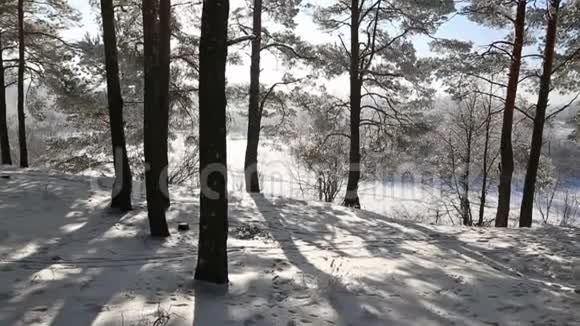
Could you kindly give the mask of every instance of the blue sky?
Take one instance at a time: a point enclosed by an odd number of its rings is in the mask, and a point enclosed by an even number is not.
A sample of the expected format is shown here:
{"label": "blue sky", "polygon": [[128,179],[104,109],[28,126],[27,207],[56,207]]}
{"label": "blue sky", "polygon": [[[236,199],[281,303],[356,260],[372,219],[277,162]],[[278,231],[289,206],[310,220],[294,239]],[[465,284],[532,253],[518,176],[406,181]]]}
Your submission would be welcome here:
{"label": "blue sky", "polygon": [[[461,16],[454,16],[451,20],[443,25],[436,34],[437,37],[446,38],[453,38],[465,41],[471,41],[477,46],[483,47],[488,44],[496,40],[506,37],[506,31],[495,30],[476,24]],[[64,33],[64,37],[71,40],[75,39],[79,39],[87,32],[94,35],[98,32],[99,28],[95,21],[95,12],[91,7],[88,0],[69,0],[70,3],[84,15],[80,26],[71,29]],[[320,43],[330,41],[328,35],[318,29],[318,27],[312,20],[309,14],[301,14],[298,18],[298,33],[306,39],[314,43]],[[264,83],[272,83],[278,81],[286,71],[283,66],[279,64],[275,58],[263,58],[263,64],[264,68],[263,79]],[[249,68],[245,66],[232,66],[228,68],[228,79],[231,82],[247,82],[248,70]],[[349,83],[346,78],[338,78],[337,80],[331,81],[327,86],[329,90],[337,95],[344,95],[348,88],[345,83]],[[417,37],[415,40],[415,45],[418,55],[423,57],[431,55],[428,44],[430,39],[426,37]],[[233,8],[239,5],[243,5],[242,0],[231,0]]]}
{"label": "blue sky", "polygon": [[[495,41],[505,38],[508,32],[501,30],[495,30],[475,23],[470,21],[464,16],[454,16],[437,31],[436,36],[442,38],[456,39],[464,41],[472,41],[476,47],[483,47]],[[431,54],[428,47],[428,39],[424,38],[421,38],[415,42],[415,46],[419,54],[423,56]]]}
{"label": "blue sky", "polygon": [[[437,33],[437,37],[448,38],[453,38],[468,41],[472,41],[479,46],[484,46],[505,36],[505,31],[495,30],[476,24],[461,16],[454,16],[450,21],[443,25]],[[83,36],[86,31],[93,34],[99,30],[94,18],[95,14],[92,10],[88,0],[69,0],[69,3],[82,13],[83,17],[81,25],[70,30],[65,33],[65,37],[71,39],[78,39]],[[299,20],[299,31],[306,37],[312,37],[316,39],[315,41],[324,40],[324,34],[318,31],[316,25],[306,16],[302,16]],[[420,55],[429,55],[428,40],[420,37],[416,42],[416,48]]]}

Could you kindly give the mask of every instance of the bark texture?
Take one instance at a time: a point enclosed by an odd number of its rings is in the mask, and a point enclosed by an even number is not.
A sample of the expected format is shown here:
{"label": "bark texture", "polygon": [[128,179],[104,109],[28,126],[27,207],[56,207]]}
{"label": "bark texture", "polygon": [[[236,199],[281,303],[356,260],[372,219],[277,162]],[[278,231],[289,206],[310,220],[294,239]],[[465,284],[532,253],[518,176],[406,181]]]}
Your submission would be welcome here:
{"label": "bark texture", "polygon": [[113,3],[112,0],[101,0],[101,12],[103,27],[103,38],[105,50],[105,61],[107,76],[107,91],[109,111],[109,118],[114,161],[115,177],[112,192],[111,208],[119,209],[123,211],[127,211],[132,209],[131,197],[132,185],[132,175],[127,154],[123,115],[123,107],[124,105],[121,90],[119,74],[118,55]]}
{"label": "bark texture", "polygon": [[489,167],[489,151],[491,127],[491,118],[492,120],[491,111],[491,99],[488,106],[487,115],[485,125],[485,132],[484,151],[483,155],[482,176],[482,184],[481,188],[480,201],[479,214],[477,226],[483,226],[484,223],[485,207],[487,199],[487,189],[489,173],[488,169]]}
{"label": "bark texture", "polygon": [[359,40],[360,6],[358,0],[353,0],[351,4],[351,32],[350,75],[350,141],[349,164],[349,169],[346,193],[343,205],[349,207],[360,208],[360,200],[358,194],[358,189],[361,173],[360,132],[361,100],[361,93],[362,83],[360,71],[360,47]]}
{"label": "bark texture", "polygon": [[0,31],[0,142],[1,160],[1,164],[6,165],[11,165],[12,163],[10,146],[8,133],[7,122],[7,112],[6,95],[3,58],[3,51],[2,34]]}
{"label": "bark texture", "polygon": [[24,110],[25,104],[24,81],[25,67],[25,60],[24,13],[24,7],[23,9],[24,0],[18,0],[18,35],[19,43],[18,78],[17,83],[18,95],[17,104],[18,126],[19,145],[20,155],[20,167],[25,168],[29,166],[28,159],[28,153],[26,139],[26,133],[25,114]]}
{"label": "bark texture", "polygon": [[247,146],[245,156],[244,168],[245,174],[246,191],[250,193],[260,193],[258,166],[258,153],[262,114],[260,104],[260,82],[262,31],[262,0],[254,0],[253,17],[253,34],[255,37],[252,41],[252,48],[250,74],[249,105],[248,114]]}
{"label": "bark texture", "polygon": [[226,82],[227,36],[229,9],[229,0],[204,0],[202,15],[202,27],[200,44],[199,107],[199,120],[200,178],[201,182],[200,203],[200,225],[197,268],[194,279],[225,285],[228,281],[227,248],[228,226],[227,170],[226,131],[226,97],[225,90]]}
{"label": "bark texture", "polygon": [[498,207],[495,222],[495,227],[507,227],[509,218],[511,199],[511,186],[514,167],[514,163],[512,141],[513,119],[514,112],[517,95],[521,63],[522,52],[525,33],[525,20],[527,0],[518,0],[517,4],[516,15],[514,26],[514,37],[512,53],[512,60],[510,68],[505,107],[504,108],[500,148],[501,156]]}
{"label": "bark texture", "polygon": [[469,126],[466,131],[466,143],[467,147],[466,149],[464,167],[464,173],[461,181],[462,189],[463,193],[461,197],[461,211],[462,215],[463,225],[468,226],[473,226],[473,219],[471,211],[471,206],[469,197],[470,191],[470,181],[472,153],[473,139],[473,134],[474,130],[473,126],[472,119],[471,117]]}
{"label": "bark texture", "polygon": [[147,208],[151,235],[155,237],[166,237],[170,235],[165,215],[168,197],[166,179],[164,175],[166,168],[163,157],[167,156],[163,132],[164,114],[161,103],[162,91],[159,85],[161,74],[159,36],[159,2],[155,0],[144,0],[142,5],[144,38],[144,84],[145,88],[144,103],[144,143]]}
{"label": "bark texture", "polygon": [[169,124],[170,96],[169,92],[170,86],[170,55],[171,49],[170,45],[171,39],[171,0],[163,0],[159,2],[159,76],[160,102],[160,115],[161,119],[159,128],[163,144],[163,149],[161,157],[163,169],[161,178],[162,178],[161,186],[164,196],[162,197],[164,206],[167,210],[170,206],[170,200],[168,186],[168,157],[169,149],[168,142]]}

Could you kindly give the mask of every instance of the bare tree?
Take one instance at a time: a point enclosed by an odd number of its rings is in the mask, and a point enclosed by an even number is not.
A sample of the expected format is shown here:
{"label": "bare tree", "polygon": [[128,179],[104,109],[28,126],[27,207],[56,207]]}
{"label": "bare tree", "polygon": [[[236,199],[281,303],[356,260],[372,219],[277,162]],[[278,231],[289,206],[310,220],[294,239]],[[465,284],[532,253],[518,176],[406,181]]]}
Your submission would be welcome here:
{"label": "bare tree", "polygon": [[555,196],[558,191],[559,185],[559,181],[554,182],[556,183],[550,184],[540,185],[535,193],[534,202],[535,200],[536,207],[540,214],[542,218],[543,224],[549,224],[551,211]]}
{"label": "bare tree", "polygon": [[300,176],[300,169],[306,171],[305,179],[298,177],[301,190],[308,190],[312,194],[317,195],[320,201],[333,202],[341,190],[348,174],[348,146],[343,140],[344,135],[340,133],[348,124],[346,115],[342,113],[342,107],[334,105],[337,100],[325,92],[319,96],[305,93],[295,96],[299,106],[307,115],[300,120],[295,128],[294,140],[291,147],[293,156],[297,163],[298,167],[297,175]]}
{"label": "bare tree", "polygon": [[566,226],[573,225],[578,216],[580,212],[580,199],[577,195],[570,192],[570,190],[565,190],[562,195],[562,199],[561,214],[560,226]]}
{"label": "bare tree", "polygon": [[493,107],[495,102],[493,96],[493,85],[490,85],[490,92],[487,96],[487,100],[484,105],[486,114],[485,120],[483,126],[485,134],[484,136],[483,155],[481,171],[481,179],[482,183],[481,188],[478,219],[477,226],[484,226],[485,207],[487,203],[487,197],[490,173],[500,152],[496,152],[496,155],[492,154],[492,125],[494,114]]}
{"label": "bare tree", "polygon": [[[444,122],[445,126],[437,133],[444,144],[446,160],[440,164],[439,170],[443,182],[451,191],[456,200],[452,200],[451,204],[461,218],[463,225],[472,226],[474,221],[471,209],[470,193],[473,187],[473,176],[480,168],[484,175],[487,169],[487,165],[480,167],[476,165],[483,146],[484,161],[489,161],[491,118],[487,111],[487,106],[482,95],[476,92],[469,92],[457,100],[457,108],[450,112],[449,120]],[[487,184],[483,182],[482,186],[484,190]],[[485,202],[485,196],[479,200]]]}
{"label": "bare tree", "polygon": [[[439,59],[440,64],[437,70],[437,74],[447,87],[447,92],[455,99],[463,100],[464,104],[460,106],[460,110],[474,113],[470,114],[476,123],[452,122],[453,127],[468,130],[461,133],[460,142],[472,143],[474,134],[477,134],[477,147],[473,154],[478,156],[470,161],[482,163],[476,168],[480,171],[481,187],[479,199],[479,209],[477,225],[483,226],[490,178],[499,154],[495,137],[496,121],[495,117],[501,112],[505,102],[503,97],[505,86],[501,80],[506,62],[501,56],[482,56],[473,50],[471,43],[453,40],[439,40],[432,43],[434,51],[445,56]],[[465,208],[460,214],[468,220]],[[476,99],[477,103],[473,103],[470,99]]]}

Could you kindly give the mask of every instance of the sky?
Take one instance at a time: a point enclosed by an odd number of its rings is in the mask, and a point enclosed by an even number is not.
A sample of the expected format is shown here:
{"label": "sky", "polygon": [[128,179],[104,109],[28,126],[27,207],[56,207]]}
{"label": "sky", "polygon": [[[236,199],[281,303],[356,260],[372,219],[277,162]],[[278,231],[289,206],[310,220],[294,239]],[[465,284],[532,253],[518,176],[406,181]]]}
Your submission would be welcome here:
{"label": "sky", "polygon": [[[437,34],[438,37],[454,38],[467,41],[471,40],[477,45],[483,46],[503,37],[506,34],[502,31],[495,30],[478,25],[461,16],[455,16],[447,23],[441,27]],[[64,36],[69,39],[77,39],[83,36],[86,31],[94,35],[99,30],[94,18],[95,13],[89,4],[89,0],[69,0],[70,4],[81,12],[83,17],[81,26],[72,29],[66,32]],[[307,15],[302,15],[298,20],[298,27],[299,33],[318,39],[323,38],[324,34],[318,30],[318,28]],[[415,44],[420,55],[429,55],[429,50],[426,40],[421,40]],[[240,0],[232,0],[234,2]]]}
{"label": "sky", "polygon": [[77,40],[81,38],[86,33],[96,34],[98,31],[98,26],[95,20],[95,16],[96,12],[94,12],[89,3],[89,0],[69,0],[69,3],[75,8],[81,12],[82,16],[82,20],[79,26],[74,28],[70,29],[63,34],[63,37],[70,40]]}
{"label": "sky", "polygon": [[[437,33],[437,37],[452,38],[473,42],[477,46],[483,46],[505,36],[505,32],[480,26],[460,16],[456,16],[441,27]],[[81,22],[63,33],[63,38],[70,41],[79,40],[87,33],[96,36],[99,32],[99,27],[96,21],[97,11],[91,7],[88,0],[68,0],[70,4],[82,14]],[[328,42],[328,36],[313,22],[309,12],[298,15],[297,22],[297,33],[312,43],[319,43]],[[285,67],[273,57],[262,59],[263,72],[262,80],[266,85],[278,82],[286,72]],[[228,66],[227,76],[230,83],[249,83],[249,65]],[[330,93],[339,96],[348,96],[348,77],[344,76],[328,82],[325,86]],[[428,44],[429,39],[425,37],[415,38],[415,46],[418,55],[423,57],[431,55]],[[14,89],[8,89],[8,101],[12,104],[15,100]],[[240,5],[246,0],[230,0],[232,9]],[[331,0],[317,0],[318,2]],[[297,77],[303,77],[296,73]]]}

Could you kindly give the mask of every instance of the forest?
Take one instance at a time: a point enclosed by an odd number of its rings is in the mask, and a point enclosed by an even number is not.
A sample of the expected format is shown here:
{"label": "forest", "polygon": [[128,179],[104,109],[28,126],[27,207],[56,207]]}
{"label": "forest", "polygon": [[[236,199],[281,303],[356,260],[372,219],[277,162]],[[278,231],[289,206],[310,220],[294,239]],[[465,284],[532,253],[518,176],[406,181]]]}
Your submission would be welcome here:
{"label": "forest", "polygon": [[580,297],[580,7],[579,0],[102,0],[0,0],[0,325],[441,325],[578,325]]}

